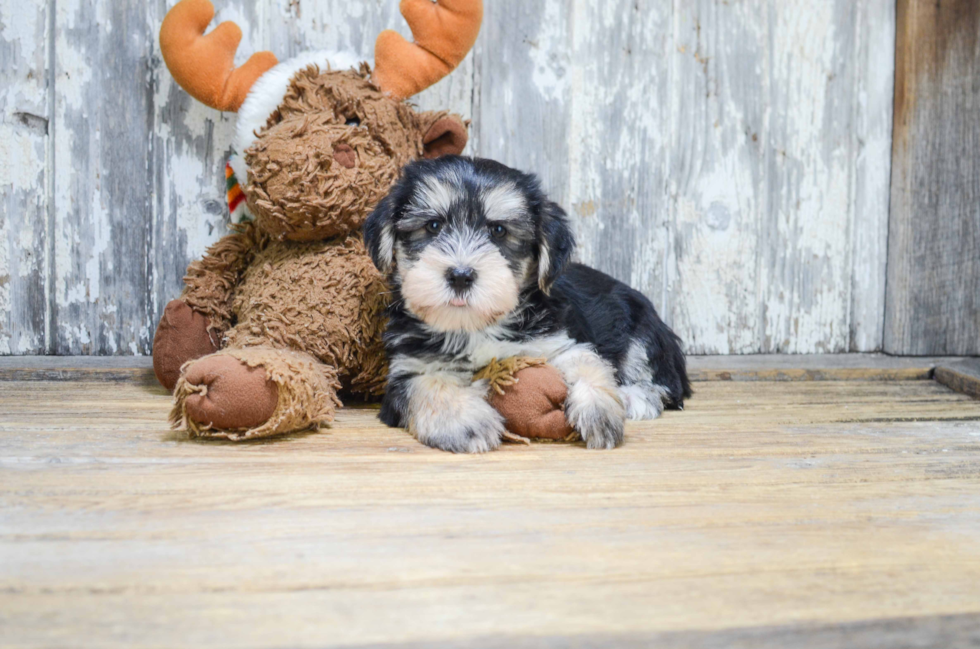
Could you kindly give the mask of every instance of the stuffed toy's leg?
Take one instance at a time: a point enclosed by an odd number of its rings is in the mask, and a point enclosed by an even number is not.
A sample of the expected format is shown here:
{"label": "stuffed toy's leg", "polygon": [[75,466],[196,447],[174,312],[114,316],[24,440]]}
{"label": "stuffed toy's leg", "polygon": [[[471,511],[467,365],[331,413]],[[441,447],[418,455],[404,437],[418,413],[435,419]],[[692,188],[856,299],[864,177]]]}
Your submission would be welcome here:
{"label": "stuffed toy's leg", "polygon": [[324,365],[308,354],[262,347],[226,349],[190,362],[184,366],[174,392],[175,404],[171,414],[171,423],[176,427],[182,426],[193,436],[242,440],[313,428],[332,421],[335,411],[341,404],[336,394],[340,386],[335,368]]}
{"label": "stuffed toy's leg", "polygon": [[219,337],[218,332],[210,328],[208,317],[194,310],[179,298],[167,304],[156,332],[153,344],[153,365],[155,374],[158,380],[167,390],[172,392],[180,376],[181,367],[187,362],[215,352],[219,349]]}

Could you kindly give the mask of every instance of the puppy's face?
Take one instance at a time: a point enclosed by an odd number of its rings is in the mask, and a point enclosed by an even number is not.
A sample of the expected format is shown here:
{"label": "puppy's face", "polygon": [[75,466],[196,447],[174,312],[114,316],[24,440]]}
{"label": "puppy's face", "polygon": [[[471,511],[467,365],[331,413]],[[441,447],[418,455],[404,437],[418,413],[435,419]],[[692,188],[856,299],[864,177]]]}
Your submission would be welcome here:
{"label": "puppy's face", "polygon": [[410,164],[393,191],[378,207],[365,224],[366,243],[376,263],[400,290],[405,309],[438,331],[478,331],[501,320],[518,307],[522,293],[539,288],[546,291],[566,262],[573,244],[562,210],[544,198],[534,178],[490,161],[448,157]]}

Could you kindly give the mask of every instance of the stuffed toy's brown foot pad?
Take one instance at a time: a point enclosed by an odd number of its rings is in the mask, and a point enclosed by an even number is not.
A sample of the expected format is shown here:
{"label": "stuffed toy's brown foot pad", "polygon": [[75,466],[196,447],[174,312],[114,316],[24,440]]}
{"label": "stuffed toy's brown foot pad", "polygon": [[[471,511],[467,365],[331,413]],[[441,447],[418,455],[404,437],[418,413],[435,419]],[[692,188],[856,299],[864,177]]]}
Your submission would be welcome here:
{"label": "stuffed toy's brown foot pad", "polygon": [[224,429],[245,429],[257,427],[268,421],[275,411],[278,404],[278,386],[266,377],[265,367],[250,367],[234,357],[225,355],[214,355],[196,362],[189,367],[185,377],[190,391],[185,400],[186,416],[200,426]]}
{"label": "stuffed toy's brown foot pad", "polygon": [[[562,376],[555,368],[533,359],[509,359],[501,363],[496,363],[501,369],[497,372],[490,371],[488,377],[491,383],[489,402],[504,418],[507,431],[520,438],[558,440],[565,440],[574,434],[574,430],[567,422],[564,410],[567,388]],[[524,366],[516,371],[508,372],[513,361],[513,368]]]}
{"label": "stuffed toy's brown foot pad", "polygon": [[188,361],[205,356],[218,350],[217,334],[208,331],[209,322],[207,317],[195,311],[181,300],[175,299],[167,304],[155,334],[153,345],[153,365],[156,378],[167,390],[172,392],[180,376],[181,367]]}
{"label": "stuffed toy's brown foot pad", "polygon": [[332,421],[336,408],[341,405],[336,393],[340,386],[337,369],[321,363],[308,354],[287,350],[256,347],[252,348],[228,348],[185,365],[174,391],[174,406],[170,417],[172,425],[185,428],[191,436],[224,438],[236,441],[316,428]]}

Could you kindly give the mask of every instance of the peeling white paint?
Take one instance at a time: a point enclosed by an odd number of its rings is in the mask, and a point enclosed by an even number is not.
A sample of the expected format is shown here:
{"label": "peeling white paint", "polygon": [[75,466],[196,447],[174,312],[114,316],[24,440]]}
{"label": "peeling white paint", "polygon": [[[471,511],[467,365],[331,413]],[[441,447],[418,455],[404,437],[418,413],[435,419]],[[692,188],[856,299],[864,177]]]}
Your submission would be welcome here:
{"label": "peeling white paint", "polygon": [[530,43],[530,58],[533,65],[532,76],[533,82],[544,99],[552,100],[562,100],[565,96],[565,88],[568,81],[569,63],[567,56],[567,47],[563,39],[564,24],[567,19],[567,3],[560,0],[544,0],[543,4],[544,8],[539,30]]}
{"label": "peeling white paint", "polygon": [[883,346],[888,228],[890,193],[880,193],[878,187],[890,185],[891,173],[892,135],[894,84],[895,18],[896,4],[890,0],[868,0],[860,5],[854,30],[859,39],[856,57],[859,72],[858,99],[855,127],[857,135],[857,160],[853,170],[852,232],[850,325],[851,349],[859,350],[878,349]]}
{"label": "peeling white paint", "polygon": [[[497,0],[486,5],[484,35],[456,72],[414,99],[421,109],[449,109],[474,119],[469,150],[536,172],[568,210],[581,244],[578,256],[645,291],[695,353],[866,351],[881,347],[889,179],[895,7],[886,0],[847,0],[738,3],[611,0],[600,4],[586,0]],[[68,352],[137,353],[148,351],[159,311],[178,292],[185,265],[225,232],[223,168],[234,130],[234,116],[204,108],[175,88],[153,40],[165,7],[138,8],[106,0],[58,0],[53,71],[47,71],[46,6],[0,0],[0,41],[15,44],[16,61],[0,70],[0,187],[3,205],[31,204],[0,223],[0,298],[0,354],[44,352],[44,334],[27,327],[26,286],[49,283],[57,349]],[[239,22],[245,34],[235,60],[242,64],[256,49],[272,49],[281,59],[304,49],[349,49],[372,56],[374,39],[384,27],[411,35],[394,2],[216,0],[217,19]],[[120,130],[111,95],[134,97],[146,91],[136,74],[118,80],[99,64],[120,43],[133,50],[133,70],[150,70],[155,83],[149,129]],[[121,171],[154,176],[146,204],[122,203]],[[48,137],[11,120],[17,110],[45,117],[52,108],[53,160],[48,160]],[[128,171],[103,167],[116,153],[144,152]],[[152,234],[145,251],[124,241],[125,228],[147,228]],[[54,203],[53,231],[47,232],[47,185],[50,181]],[[47,106],[47,76],[54,75],[55,105]],[[139,299],[149,301],[152,316],[134,309]],[[143,31],[130,20],[133,15],[144,17]]]}
{"label": "peeling white paint", "polygon": [[22,51],[31,53],[43,48],[43,44],[37,41],[37,34],[38,18],[44,16],[45,12],[39,9],[36,4],[21,2],[14,0],[3,0],[0,4],[0,39],[6,43],[16,43]]}
{"label": "peeling white paint", "polygon": [[11,354],[10,346],[11,336],[10,330],[13,324],[11,316],[11,270],[9,260],[8,245],[6,245],[10,238],[8,221],[5,217],[0,219],[0,311],[5,317],[0,322],[0,354]]}
{"label": "peeling white paint", "polygon": [[0,354],[36,354],[45,352],[44,326],[45,312],[43,304],[38,304],[37,297],[42,296],[46,273],[45,237],[47,206],[47,125],[48,110],[45,71],[47,51],[47,8],[33,3],[0,0]]}
{"label": "peeling white paint", "polygon": [[[43,149],[40,153],[41,159],[39,161],[38,139],[35,135],[28,132],[27,127],[19,125],[1,124],[0,129],[0,185],[7,187],[37,187],[39,177],[43,177],[43,166],[39,167],[38,163],[43,164]],[[13,106],[20,102],[12,101]]]}

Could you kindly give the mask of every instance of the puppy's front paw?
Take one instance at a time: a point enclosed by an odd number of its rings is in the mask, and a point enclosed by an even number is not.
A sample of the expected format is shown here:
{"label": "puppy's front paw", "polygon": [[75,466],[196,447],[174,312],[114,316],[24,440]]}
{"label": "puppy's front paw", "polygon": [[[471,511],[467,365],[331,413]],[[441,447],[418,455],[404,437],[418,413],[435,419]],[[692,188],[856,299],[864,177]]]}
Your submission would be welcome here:
{"label": "puppy's front paw", "polygon": [[456,453],[479,453],[491,451],[500,446],[504,428],[503,419],[483,398],[471,400],[467,399],[465,404],[459,404],[458,409],[438,411],[434,409],[423,416],[414,417],[410,425],[411,430],[421,442],[431,447]]}
{"label": "puppy's front paw", "polygon": [[493,422],[485,422],[472,427],[461,425],[450,425],[428,436],[419,438],[422,442],[431,447],[456,453],[484,453],[500,447],[503,425],[498,426]]}
{"label": "puppy's front paw", "polygon": [[612,449],[622,444],[624,439],[625,410],[619,397],[615,391],[583,381],[578,381],[570,388],[566,402],[566,416],[568,421],[581,436],[589,449]]}

